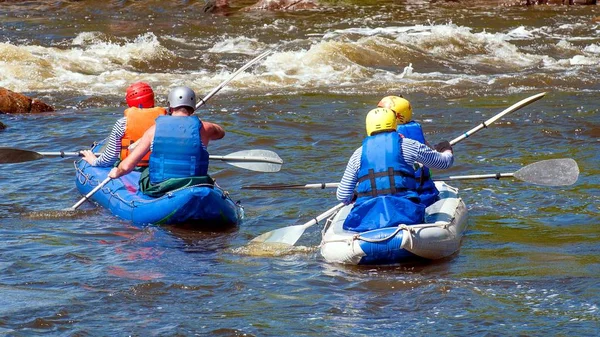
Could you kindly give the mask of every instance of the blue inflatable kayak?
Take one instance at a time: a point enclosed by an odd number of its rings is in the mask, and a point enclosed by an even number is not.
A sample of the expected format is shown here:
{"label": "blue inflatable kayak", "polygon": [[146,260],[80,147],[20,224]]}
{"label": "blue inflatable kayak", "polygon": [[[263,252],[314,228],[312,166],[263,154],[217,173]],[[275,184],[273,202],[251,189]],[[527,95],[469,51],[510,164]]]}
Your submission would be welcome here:
{"label": "blue inflatable kayak", "polygon": [[[159,225],[167,224],[174,225],[182,224],[197,229],[223,229],[237,226],[243,218],[243,210],[240,204],[233,201],[229,196],[228,192],[216,185],[206,184],[191,186],[172,191],[159,198],[153,198],[142,194],[139,189],[140,172],[132,172],[122,177],[109,181],[104,187],[94,194],[90,199],[111,211],[116,216],[138,225],[154,224]],[[80,193],[84,195],[88,193],[106,179],[111,167],[97,167],[91,166],[83,160],[75,162],[76,172],[76,186]],[[100,144],[94,149],[99,150]]]}

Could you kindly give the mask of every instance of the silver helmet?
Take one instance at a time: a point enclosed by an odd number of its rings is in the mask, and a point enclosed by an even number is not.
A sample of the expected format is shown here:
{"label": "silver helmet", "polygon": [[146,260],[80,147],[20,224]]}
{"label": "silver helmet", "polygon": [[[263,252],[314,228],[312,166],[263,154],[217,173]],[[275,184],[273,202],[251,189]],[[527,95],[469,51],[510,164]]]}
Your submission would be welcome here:
{"label": "silver helmet", "polygon": [[167,103],[169,108],[175,108],[184,106],[189,108],[195,109],[196,103],[196,96],[194,91],[188,87],[182,86],[175,88],[171,90],[168,96],[168,101]]}

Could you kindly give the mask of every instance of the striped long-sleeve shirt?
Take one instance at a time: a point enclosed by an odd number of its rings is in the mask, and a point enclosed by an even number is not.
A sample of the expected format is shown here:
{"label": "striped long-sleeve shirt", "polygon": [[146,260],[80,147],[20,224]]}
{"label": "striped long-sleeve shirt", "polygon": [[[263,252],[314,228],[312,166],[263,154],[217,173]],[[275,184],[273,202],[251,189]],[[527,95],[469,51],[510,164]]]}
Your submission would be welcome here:
{"label": "striped long-sleeve shirt", "polygon": [[[403,138],[401,146],[404,160],[408,163],[413,163],[418,162],[430,168],[442,169],[446,169],[452,166],[454,159],[452,153],[448,152],[441,153],[436,151],[425,145],[411,139]],[[362,146],[353,152],[353,154],[349,160],[343,176],[338,186],[336,195],[338,200],[346,204],[351,202],[356,185],[358,181],[358,172],[360,167],[362,152]]]}
{"label": "striped long-sleeve shirt", "polygon": [[93,162],[92,166],[98,166],[102,167],[113,166],[115,162],[119,159],[121,150],[121,142],[123,137],[125,133],[126,123],[126,117],[119,118],[114,125],[106,143],[104,144],[106,145],[101,155]]}

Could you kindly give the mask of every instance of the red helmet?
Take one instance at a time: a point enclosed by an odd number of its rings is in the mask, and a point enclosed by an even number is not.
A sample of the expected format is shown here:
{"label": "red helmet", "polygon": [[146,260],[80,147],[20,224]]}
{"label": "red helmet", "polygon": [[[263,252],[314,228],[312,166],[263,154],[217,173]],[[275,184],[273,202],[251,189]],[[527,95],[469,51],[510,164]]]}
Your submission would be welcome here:
{"label": "red helmet", "polygon": [[154,107],[154,93],[150,85],[144,82],[136,82],[131,85],[127,88],[126,95],[126,101],[129,107],[151,108]]}

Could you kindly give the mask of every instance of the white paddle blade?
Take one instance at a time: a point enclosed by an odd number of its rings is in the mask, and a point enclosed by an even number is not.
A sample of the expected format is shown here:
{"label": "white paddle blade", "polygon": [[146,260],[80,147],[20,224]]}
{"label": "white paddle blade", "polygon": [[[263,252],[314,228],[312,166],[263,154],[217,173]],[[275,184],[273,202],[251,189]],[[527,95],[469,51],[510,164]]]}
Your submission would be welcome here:
{"label": "white paddle blade", "polygon": [[250,241],[250,243],[278,243],[283,244],[294,245],[303,234],[307,227],[306,225],[296,225],[278,229],[262,234]]}
{"label": "white paddle blade", "polygon": [[563,158],[561,159],[553,159],[540,161],[526,166],[514,173],[514,177],[520,180],[539,185],[550,186],[565,186],[574,184],[578,180],[579,168],[575,160],[568,158]]}
{"label": "white paddle blade", "polygon": [[283,161],[275,152],[267,150],[257,149],[252,150],[247,150],[235,152],[222,157],[221,160],[225,161],[229,164],[238,167],[254,171],[263,172],[276,172],[280,171]]}
{"label": "white paddle blade", "polygon": [[228,161],[227,163],[233,166],[253,171],[260,172],[264,172],[268,173],[279,172],[281,168],[281,164],[277,164],[257,162],[236,162]]}
{"label": "white paddle blade", "polygon": [[338,212],[345,204],[340,203],[313,219],[302,225],[298,225],[290,226],[274,230],[263,234],[250,241],[250,243],[260,243],[283,244],[294,245],[302,235],[306,229],[314,225]]}

